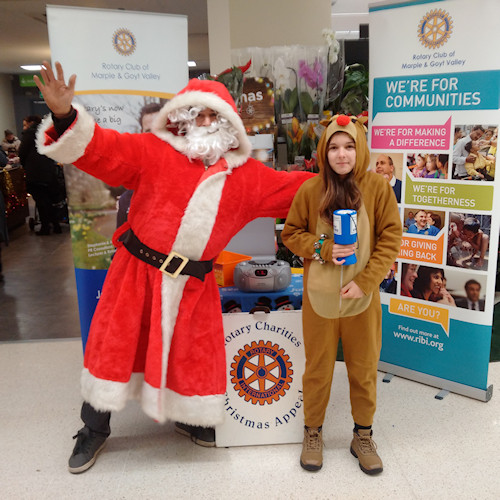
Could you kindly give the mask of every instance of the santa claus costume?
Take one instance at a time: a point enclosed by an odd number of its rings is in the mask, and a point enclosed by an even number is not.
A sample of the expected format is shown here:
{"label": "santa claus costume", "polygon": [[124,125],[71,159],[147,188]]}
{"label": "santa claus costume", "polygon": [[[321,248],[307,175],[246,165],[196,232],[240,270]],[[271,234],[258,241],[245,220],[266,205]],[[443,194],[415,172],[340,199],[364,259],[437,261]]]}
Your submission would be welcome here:
{"label": "santa claus costume", "polygon": [[[90,328],[81,380],[83,398],[98,411],[122,410],[129,398],[138,398],[145,413],[162,423],[169,419],[192,425],[213,426],[222,422],[226,376],[222,318],[219,294],[213,271],[199,277],[187,274],[163,273],[144,255],[182,255],[183,261],[211,263],[240,229],[256,217],[285,217],[297,189],[312,174],[278,172],[249,157],[251,146],[233,100],[223,85],[213,81],[191,80],[188,85],[163,107],[156,119],[152,134],[121,134],[113,130],[100,128],[83,108],[76,106],[77,116],[69,128],[59,136],[50,117],[45,119],[38,133],[38,151],[62,163],[69,163],[113,186],[121,185],[134,191],[127,224],[118,229],[114,239],[117,248]],[[213,109],[235,128],[239,146],[228,152],[213,165],[206,167],[202,160],[186,158],[186,139],[169,121],[169,112],[188,106]],[[139,259],[123,243],[130,235],[143,251]]]}

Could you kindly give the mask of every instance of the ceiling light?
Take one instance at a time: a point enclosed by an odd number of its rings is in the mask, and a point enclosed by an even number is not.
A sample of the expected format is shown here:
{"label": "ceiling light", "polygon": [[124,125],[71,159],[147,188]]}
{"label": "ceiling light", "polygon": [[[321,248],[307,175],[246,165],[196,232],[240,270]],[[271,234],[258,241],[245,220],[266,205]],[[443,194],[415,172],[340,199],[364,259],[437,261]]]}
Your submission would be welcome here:
{"label": "ceiling light", "polygon": [[22,65],[21,68],[28,71],[40,71],[42,68],[42,66],[40,65]]}
{"label": "ceiling light", "polygon": [[196,67],[197,65],[195,61],[188,61],[188,67]]}

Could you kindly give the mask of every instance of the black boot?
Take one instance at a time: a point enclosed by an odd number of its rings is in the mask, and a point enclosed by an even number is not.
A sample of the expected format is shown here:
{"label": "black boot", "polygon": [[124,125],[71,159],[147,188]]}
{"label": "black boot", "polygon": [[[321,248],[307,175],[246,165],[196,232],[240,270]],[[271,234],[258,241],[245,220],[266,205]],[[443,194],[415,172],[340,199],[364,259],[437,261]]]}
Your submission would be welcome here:
{"label": "black boot", "polygon": [[201,446],[208,447],[215,447],[215,429],[210,427],[193,426],[185,424],[179,422],[175,422],[175,428],[176,432],[186,436],[190,437],[193,442]]}

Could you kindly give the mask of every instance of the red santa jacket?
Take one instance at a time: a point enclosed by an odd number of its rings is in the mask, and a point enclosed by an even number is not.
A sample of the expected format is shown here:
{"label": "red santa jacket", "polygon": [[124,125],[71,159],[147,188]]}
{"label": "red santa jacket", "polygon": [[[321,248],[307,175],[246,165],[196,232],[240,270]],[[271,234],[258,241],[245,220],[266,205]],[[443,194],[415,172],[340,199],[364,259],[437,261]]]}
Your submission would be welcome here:
{"label": "red santa jacket", "polygon": [[[256,217],[285,217],[297,189],[312,174],[278,172],[249,157],[251,147],[233,101],[224,86],[216,82],[192,80],[188,86],[163,107],[156,119],[152,134],[122,134],[97,126],[85,110],[77,106],[78,116],[72,126],[59,138],[55,132],[50,117],[46,118],[39,131],[39,151],[63,163],[70,163],[111,185],[121,185],[134,190],[128,220],[135,234],[146,245],[165,254],[175,251],[193,260],[214,260],[235,234]],[[129,398],[140,399],[144,411],[158,421],[175,420],[194,425],[212,426],[222,422],[226,375],[221,308],[218,290],[213,272],[202,281],[194,277],[183,275],[173,278],[131,255],[126,248],[119,246],[111,265],[92,322],[87,343],[81,380],[83,398],[99,410],[121,410]],[[240,145],[207,170],[200,160],[189,161],[184,153],[185,139],[169,124],[168,115],[173,109],[194,105],[211,108],[230,121],[236,130]]]}

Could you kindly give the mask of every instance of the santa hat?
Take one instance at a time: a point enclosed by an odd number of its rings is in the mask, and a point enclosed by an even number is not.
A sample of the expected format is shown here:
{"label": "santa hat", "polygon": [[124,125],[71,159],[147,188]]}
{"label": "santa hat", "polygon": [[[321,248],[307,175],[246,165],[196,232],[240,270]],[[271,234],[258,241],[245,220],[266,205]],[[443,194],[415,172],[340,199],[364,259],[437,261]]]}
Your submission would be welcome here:
{"label": "santa hat", "polygon": [[237,167],[246,162],[250,155],[252,147],[247,135],[242,121],[239,115],[234,101],[226,87],[220,82],[209,80],[192,79],[184,89],[166,103],[155,119],[152,129],[153,133],[184,154],[186,146],[186,139],[182,136],[177,135],[175,130],[166,129],[168,122],[168,115],[174,110],[187,107],[199,107],[212,109],[229,122],[236,130],[236,135],[239,141],[239,147],[227,152],[224,156],[230,169]]}

